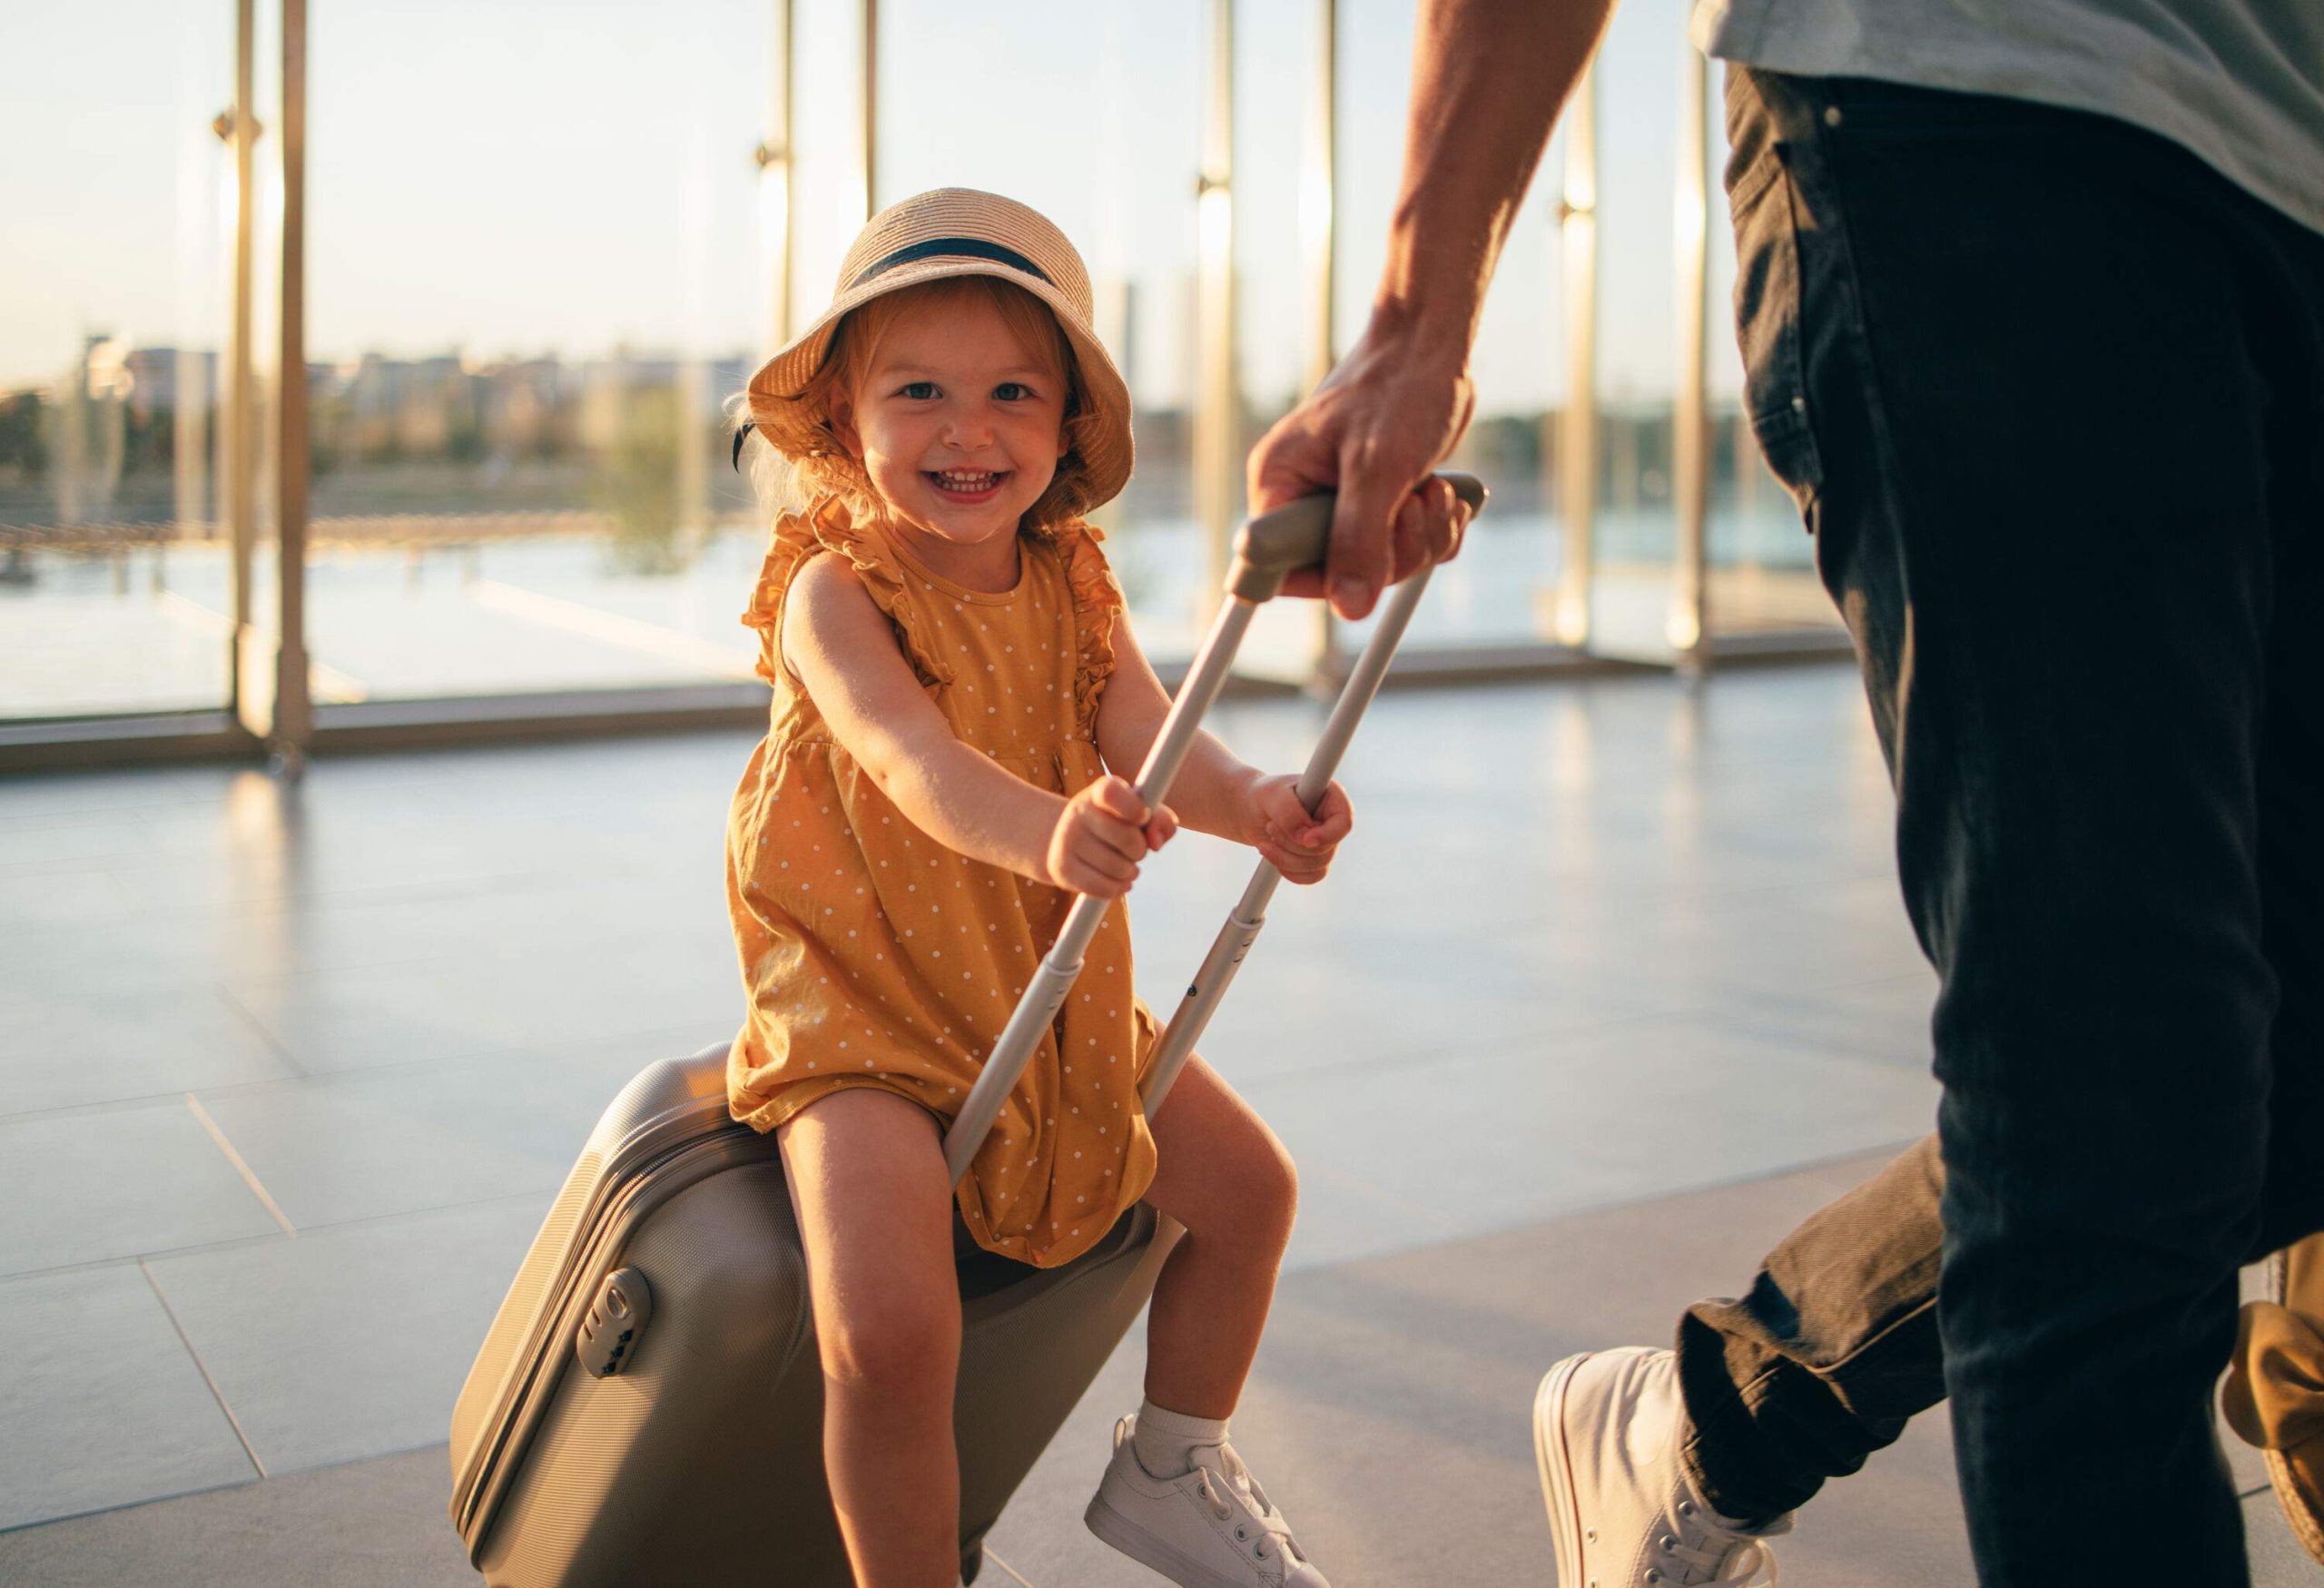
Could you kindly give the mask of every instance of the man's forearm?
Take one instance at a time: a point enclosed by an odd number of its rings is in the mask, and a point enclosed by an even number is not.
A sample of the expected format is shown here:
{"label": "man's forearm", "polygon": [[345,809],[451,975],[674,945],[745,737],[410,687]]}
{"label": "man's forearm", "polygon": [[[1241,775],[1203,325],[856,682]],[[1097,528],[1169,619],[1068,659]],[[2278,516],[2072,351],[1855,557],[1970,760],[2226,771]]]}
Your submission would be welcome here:
{"label": "man's forearm", "polygon": [[1595,49],[1612,0],[1422,0],[1415,35],[1413,79],[1403,181],[1390,231],[1386,261],[1374,306],[1375,327],[1464,358],[1476,330],[1487,284],[1559,113]]}

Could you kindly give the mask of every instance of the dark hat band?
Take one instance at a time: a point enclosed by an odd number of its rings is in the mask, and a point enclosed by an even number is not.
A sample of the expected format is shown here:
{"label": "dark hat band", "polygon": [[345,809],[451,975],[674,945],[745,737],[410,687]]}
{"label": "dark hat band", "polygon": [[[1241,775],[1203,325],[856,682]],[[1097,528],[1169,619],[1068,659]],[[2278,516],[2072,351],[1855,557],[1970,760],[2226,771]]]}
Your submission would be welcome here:
{"label": "dark hat band", "polygon": [[927,240],[896,251],[867,266],[848,283],[847,291],[905,264],[933,257],[968,257],[997,262],[1032,276],[1053,288],[1056,284],[1046,272],[1023,254],[997,243],[976,238],[950,237]]}

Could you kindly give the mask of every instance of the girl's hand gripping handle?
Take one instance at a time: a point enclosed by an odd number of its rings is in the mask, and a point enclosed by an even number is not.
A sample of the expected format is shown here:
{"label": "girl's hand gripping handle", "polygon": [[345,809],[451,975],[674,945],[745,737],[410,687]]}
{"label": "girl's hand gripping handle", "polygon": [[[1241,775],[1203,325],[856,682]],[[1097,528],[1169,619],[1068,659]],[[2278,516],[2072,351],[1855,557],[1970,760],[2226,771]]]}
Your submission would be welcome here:
{"label": "girl's hand gripping handle", "polygon": [[1079,893],[1112,899],[1127,893],[1137,878],[1140,860],[1167,843],[1178,828],[1176,816],[1166,805],[1150,812],[1133,786],[1122,778],[1108,774],[1070,797],[1053,832],[1046,858],[1049,881],[1057,887]]}

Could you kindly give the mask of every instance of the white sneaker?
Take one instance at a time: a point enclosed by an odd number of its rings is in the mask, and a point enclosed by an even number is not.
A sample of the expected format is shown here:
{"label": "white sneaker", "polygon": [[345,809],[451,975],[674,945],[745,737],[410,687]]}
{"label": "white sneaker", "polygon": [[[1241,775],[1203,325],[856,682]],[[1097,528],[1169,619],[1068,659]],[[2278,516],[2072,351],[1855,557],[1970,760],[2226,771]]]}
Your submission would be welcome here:
{"label": "white sneaker", "polygon": [[1327,1580],[1303,1554],[1285,1523],[1227,1443],[1196,1448],[1192,1471],[1174,1478],[1156,1478],[1138,1462],[1131,1437],[1136,1417],[1125,1415],[1116,1425],[1114,1452],[1103,1479],[1084,1516],[1096,1536],[1184,1588],[1330,1588]]}
{"label": "white sneaker", "polygon": [[1532,1410],[1535,1445],[1562,1588],[1698,1588],[1777,1583],[1777,1564],[1767,1537],[1790,1531],[1789,1514],[1758,1527],[1738,1527],[1721,1517],[1697,1494],[1678,1456],[1683,1415],[1674,1353],[1635,1346],[1575,1356],[1558,1364],[1543,1378]]}

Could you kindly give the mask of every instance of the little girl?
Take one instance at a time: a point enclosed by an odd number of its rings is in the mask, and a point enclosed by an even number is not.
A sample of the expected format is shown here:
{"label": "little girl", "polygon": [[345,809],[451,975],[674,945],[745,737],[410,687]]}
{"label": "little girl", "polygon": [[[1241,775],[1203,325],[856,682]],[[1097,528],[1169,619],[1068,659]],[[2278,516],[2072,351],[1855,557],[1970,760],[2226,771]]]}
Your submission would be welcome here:
{"label": "little girl", "polygon": [[[864,1588],[950,1588],[958,1578],[958,1482],[951,1409],[961,1331],[941,1130],[957,1111],[1077,893],[1118,897],[1180,824],[1254,846],[1295,883],[1321,879],[1352,818],[1336,785],[1311,816],[1286,776],[1265,776],[1204,736],[1177,778],[1170,808],[1146,809],[1120,772],[1139,766],[1168,704],[1122,616],[1122,598],[1082,513],[1118,494],[1132,467],[1128,390],[1092,330],[1085,266],[1058,229],[1027,207],[982,192],[944,189],[877,215],[849,251],[832,308],[752,380],[748,417],[812,504],[781,518],[746,622],[763,630],[760,670],[776,688],[773,722],[733,801],[728,894],[751,1009],[728,1067],[734,1116],[778,1138],[801,1223],[825,1382],[827,1474],[848,1551]],[[1084,972],[957,1192],[959,1212],[980,1246],[1034,1266],[1061,1265],[1088,1248],[1140,1198],[1186,1227],[1151,1298],[1145,1406],[1123,1423],[1088,1519],[1104,1539],[1180,1583],[1327,1588],[1227,1442],[1227,1425],[1257,1347],[1294,1216],[1295,1173],[1275,1136],[1205,1062],[1194,1059],[1151,1121],[1137,1088],[1159,1033],[1132,989],[1128,926],[1117,908],[1087,951]]]}

